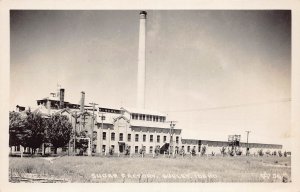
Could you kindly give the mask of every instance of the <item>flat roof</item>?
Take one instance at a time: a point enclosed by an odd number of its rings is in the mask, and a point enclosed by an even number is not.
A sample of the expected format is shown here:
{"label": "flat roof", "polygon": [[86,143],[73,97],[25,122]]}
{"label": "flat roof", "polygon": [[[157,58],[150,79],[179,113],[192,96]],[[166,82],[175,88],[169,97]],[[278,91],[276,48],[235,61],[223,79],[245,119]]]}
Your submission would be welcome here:
{"label": "flat roof", "polygon": [[120,108],[123,109],[129,112],[130,113],[143,114],[147,115],[160,116],[166,117],[166,114],[165,114],[161,112],[148,109],[131,108],[124,107]]}

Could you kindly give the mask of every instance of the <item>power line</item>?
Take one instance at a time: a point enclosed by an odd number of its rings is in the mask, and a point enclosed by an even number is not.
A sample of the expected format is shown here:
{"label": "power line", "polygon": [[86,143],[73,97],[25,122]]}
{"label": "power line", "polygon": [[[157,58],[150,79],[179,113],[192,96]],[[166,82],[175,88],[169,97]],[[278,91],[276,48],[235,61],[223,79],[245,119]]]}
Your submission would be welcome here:
{"label": "power line", "polygon": [[271,101],[261,102],[247,103],[243,104],[231,105],[226,106],[212,107],[204,108],[194,109],[176,110],[164,111],[167,112],[186,112],[201,111],[218,110],[233,108],[248,107],[248,106],[263,105],[277,103],[290,102],[291,100],[291,98],[283,98],[285,99]]}

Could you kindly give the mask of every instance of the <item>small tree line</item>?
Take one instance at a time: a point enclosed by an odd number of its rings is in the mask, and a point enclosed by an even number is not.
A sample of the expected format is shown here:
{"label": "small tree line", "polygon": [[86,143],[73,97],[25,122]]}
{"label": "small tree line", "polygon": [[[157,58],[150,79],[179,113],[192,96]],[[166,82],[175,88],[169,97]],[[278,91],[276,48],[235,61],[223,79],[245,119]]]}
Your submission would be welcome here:
{"label": "small tree line", "polygon": [[32,154],[36,153],[36,149],[40,148],[40,146],[44,143],[46,144],[44,148],[49,147],[50,143],[54,149],[54,153],[56,154],[57,148],[66,146],[70,140],[72,133],[72,126],[67,116],[59,114],[54,114],[50,116],[44,117],[41,114],[28,111],[24,113],[12,112],[9,113],[9,147],[21,145],[26,148],[29,147]]}

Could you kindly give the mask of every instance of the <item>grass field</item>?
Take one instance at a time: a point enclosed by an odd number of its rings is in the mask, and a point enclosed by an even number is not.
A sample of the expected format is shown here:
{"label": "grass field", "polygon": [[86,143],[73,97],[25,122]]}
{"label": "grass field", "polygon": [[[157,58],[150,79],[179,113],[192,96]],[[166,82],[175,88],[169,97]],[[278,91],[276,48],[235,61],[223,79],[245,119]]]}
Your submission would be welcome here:
{"label": "grass field", "polygon": [[102,157],[90,157],[64,156],[53,161],[53,163],[41,158],[26,158],[10,157],[9,162],[9,174],[10,182],[93,182],[97,183],[106,182],[104,183],[140,182],[232,182],[291,182],[291,157],[248,157],[244,156],[228,157],[215,156],[213,157],[189,157],[165,158],[161,157],[157,158],[148,158]]}

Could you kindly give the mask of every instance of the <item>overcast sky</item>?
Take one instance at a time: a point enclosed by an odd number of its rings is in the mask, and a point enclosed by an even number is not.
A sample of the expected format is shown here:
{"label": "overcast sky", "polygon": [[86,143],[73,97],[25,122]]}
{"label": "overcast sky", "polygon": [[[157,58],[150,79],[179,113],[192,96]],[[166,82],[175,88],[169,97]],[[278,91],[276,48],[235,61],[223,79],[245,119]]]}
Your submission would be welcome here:
{"label": "overcast sky", "polygon": [[[251,131],[249,141],[254,142],[283,144],[289,148],[290,113],[291,81],[291,11],[206,11],[148,11],[146,39],[146,108],[167,113],[169,119],[178,121],[177,128],[183,129],[183,138],[191,138],[217,140],[227,140],[228,134],[242,134],[242,140],[246,141],[246,129]],[[85,90],[87,102],[97,102],[100,106],[125,107],[136,107],[136,101],[139,16],[139,11],[11,11],[11,50],[10,105],[12,110],[17,104],[27,106],[36,106],[36,100],[47,96],[56,89],[57,83],[66,89],[65,100],[78,103],[80,99],[80,92]]]}

